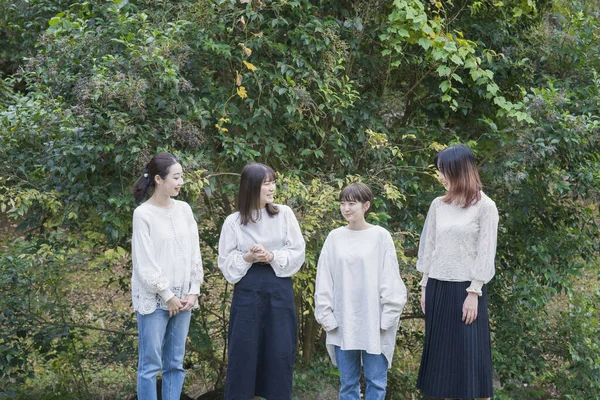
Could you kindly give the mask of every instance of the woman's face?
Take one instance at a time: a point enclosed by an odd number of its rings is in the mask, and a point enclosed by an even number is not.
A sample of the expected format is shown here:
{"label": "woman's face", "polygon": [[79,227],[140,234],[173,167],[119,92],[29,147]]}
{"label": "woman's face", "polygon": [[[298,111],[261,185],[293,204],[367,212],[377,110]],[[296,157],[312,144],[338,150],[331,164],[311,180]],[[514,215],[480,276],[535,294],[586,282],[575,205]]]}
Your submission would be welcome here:
{"label": "woman's face", "polygon": [[364,220],[364,216],[370,205],[369,201],[365,203],[349,200],[341,200],[340,203],[340,211],[342,215],[349,223]]}
{"label": "woman's face", "polygon": [[261,188],[260,197],[260,203],[261,209],[267,204],[272,204],[274,201],[274,196],[276,189],[276,184],[275,179],[270,177],[266,177],[262,184]]}
{"label": "woman's face", "polygon": [[170,166],[169,171],[165,179],[161,179],[158,174],[155,178],[156,186],[156,190],[163,194],[173,197],[179,194],[180,190],[184,183],[182,166],[178,162]]}

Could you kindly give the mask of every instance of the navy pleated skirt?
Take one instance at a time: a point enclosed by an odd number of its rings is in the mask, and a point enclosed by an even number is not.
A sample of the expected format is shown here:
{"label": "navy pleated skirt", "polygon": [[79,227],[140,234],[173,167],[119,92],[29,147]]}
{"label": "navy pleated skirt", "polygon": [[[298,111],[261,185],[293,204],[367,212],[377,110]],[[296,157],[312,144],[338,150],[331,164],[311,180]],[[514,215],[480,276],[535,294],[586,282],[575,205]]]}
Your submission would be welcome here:
{"label": "navy pleated skirt", "polygon": [[477,319],[469,326],[462,321],[462,307],[467,295],[466,289],[470,286],[470,282],[448,282],[429,278],[427,282],[425,305],[425,339],[417,386],[425,396],[439,398],[468,399],[493,397],[491,347],[486,285],[482,289],[482,294],[479,298]]}
{"label": "navy pleated skirt", "polygon": [[255,395],[271,400],[292,400],[292,376],[295,360],[297,333],[297,324],[293,291],[291,278],[278,278],[269,264],[255,263],[234,287],[229,326],[228,362],[225,393],[225,400],[251,400]]}

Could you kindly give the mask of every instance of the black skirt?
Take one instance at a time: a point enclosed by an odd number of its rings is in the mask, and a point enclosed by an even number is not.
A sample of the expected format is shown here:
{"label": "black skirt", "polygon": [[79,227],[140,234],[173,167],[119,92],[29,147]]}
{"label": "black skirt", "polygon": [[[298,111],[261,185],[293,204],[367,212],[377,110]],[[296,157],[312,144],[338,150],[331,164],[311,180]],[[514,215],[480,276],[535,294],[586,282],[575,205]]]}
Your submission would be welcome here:
{"label": "black skirt", "polygon": [[462,307],[467,295],[466,290],[471,282],[448,282],[429,278],[427,282],[425,305],[425,339],[417,386],[425,396],[439,398],[449,398],[468,399],[493,397],[491,347],[487,297],[487,288],[484,284],[478,303],[478,317],[471,325],[466,325],[462,320]]}
{"label": "black skirt", "polygon": [[255,395],[271,400],[290,400],[292,396],[292,376],[295,360],[297,333],[297,324],[293,291],[291,278],[278,278],[269,264],[254,263],[242,280],[235,284],[230,315],[229,328],[228,361],[225,396],[225,400],[251,400]]}

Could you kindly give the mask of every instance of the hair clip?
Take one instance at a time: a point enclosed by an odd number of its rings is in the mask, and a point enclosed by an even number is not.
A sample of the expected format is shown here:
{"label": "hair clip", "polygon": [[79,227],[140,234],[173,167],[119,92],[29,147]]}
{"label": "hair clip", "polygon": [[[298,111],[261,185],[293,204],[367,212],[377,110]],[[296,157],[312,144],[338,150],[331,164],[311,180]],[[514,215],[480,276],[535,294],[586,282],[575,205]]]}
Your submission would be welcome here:
{"label": "hair clip", "polygon": [[145,173],[144,176],[146,178],[148,178],[149,175],[147,174],[149,173]]}

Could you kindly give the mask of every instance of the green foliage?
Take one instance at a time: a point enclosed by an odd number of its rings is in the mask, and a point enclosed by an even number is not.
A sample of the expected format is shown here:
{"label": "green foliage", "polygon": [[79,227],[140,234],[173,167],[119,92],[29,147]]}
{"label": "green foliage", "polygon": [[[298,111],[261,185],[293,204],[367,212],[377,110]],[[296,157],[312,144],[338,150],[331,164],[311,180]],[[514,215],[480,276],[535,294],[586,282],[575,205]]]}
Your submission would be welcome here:
{"label": "green foliage", "polygon": [[[231,289],[215,266],[219,230],[225,217],[232,212],[239,170],[248,160],[262,161],[278,169],[278,200],[295,208],[307,243],[307,263],[294,279],[299,319],[299,355],[308,369],[296,375],[296,388],[306,390],[315,376],[328,375],[320,328],[312,317],[315,268],[320,248],[329,230],[341,225],[336,199],[341,186],[357,179],[372,185],[376,196],[369,221],[390,229],[396,242],[402,275],[411,293],[388,386],[399,399],[415,397],[414,381],[422,337],[417,281],[414,265],[418,238],[429,202],[442,191],[431,163],[436,151],[459,141],[470,145],[478,156],[486,192],[498,203],[501,218],[496,277],[490,285],[495,367],[506,398],[536,398],[549,391],[565,398],[592,398],[599,382],[596,311],[593,293],[576,294],[573,283],[597,266],[600,106],[599,3],[555,0],[452,3],[409,0],[307,1],[234,0],[161,2],[116,0],[102,3],[64,3],[60,1],[1,3],[0,61],[5,72],[20,71],[0,83],[0,212],[18,225],[19,240],[4,243],[2,255],[2,336],[0,340],[1,374],[12,389],[29,384],[34,364],[24,355],[32,350],[49,370],[63,364],[69,372],[54,390],[64,398],[98,395],[93,383],[102,370],[88,361],[98,359],[101,367],[117,360],[134,369],[133,322],[130,313],[105,307],[102,320],[120,322],[121,329],[98,338],[98,322],[84,319],[89,310],[68,293],[82,273],[104,278],[107,291],[122,296],[129,290],[131,214],[135,205],[128,189],[156,150],[173,151],[185,166],[187,182],[181,197],[192,204],[199,223],[206,277],[200,308],[194,316],[186,365],[210,384],[222,387],[226,363],[226,337]],[[22,312],[18,300],[31,298],[31,313]],[[553,337],[556,329],[573,341],[557,344]],[[577,325],[585,317],[590,324]]]}

